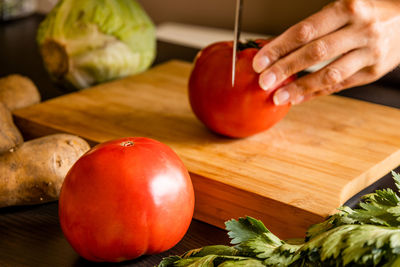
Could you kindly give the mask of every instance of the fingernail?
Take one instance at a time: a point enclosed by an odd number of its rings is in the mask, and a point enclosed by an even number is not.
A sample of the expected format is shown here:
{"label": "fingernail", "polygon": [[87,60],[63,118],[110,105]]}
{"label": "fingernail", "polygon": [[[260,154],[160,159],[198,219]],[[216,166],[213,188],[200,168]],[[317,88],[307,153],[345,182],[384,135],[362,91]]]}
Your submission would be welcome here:
{"label": "fingernail", "polygon": [[276,80],[276,75],[272,72],[271,72],[264,74],[260,75],[260,81],[259,79],[260,86],[262,89],[267,91],[267,90],[271,89],[274,84],[275,84]]}
{"label": "fingernail", "polygon": [[253,61],[253,68],[255,72],[260,73],[266,68],[269,66],[270,62],[269,58],[266,56],[261,56],[257,58]]}
{"label": "fingernail", "polygon": [[290,95],[288,91],[284,89],[278,89],[280,90],[276,91],[273,97],[274,104],[278,106],[281,105],[287,104],[289,101]]}
{"label": "fingernail", "polygon": [[304,99],[304,96],[303,95],[299,95],[295,100],[291,101],[291,104],[294,105],[301,103]]}

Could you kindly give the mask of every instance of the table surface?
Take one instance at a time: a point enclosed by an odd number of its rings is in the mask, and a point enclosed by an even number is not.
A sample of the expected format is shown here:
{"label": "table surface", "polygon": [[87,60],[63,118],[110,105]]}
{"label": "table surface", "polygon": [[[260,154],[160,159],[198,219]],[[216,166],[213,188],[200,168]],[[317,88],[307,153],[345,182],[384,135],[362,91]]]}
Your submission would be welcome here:
{"label": "table surface", "polygon": [[[57,203],[50,203],[41,205],[24,207],[11,207],[0,209],[0,266],[89,266],[94,264],[79,257],[64,238],[59,225],[57,213]],[[14,73],[22,74],[31,78],[38,87],[44,100],[59,96],[70,92],[52,84],[42,64],[35,41],[36,30],[43,16],[33,15],[27,18],[9,22],[0,22],[0,77]],[[180,254],[191,249],[213,244],[230,244],[225,231],[194,219],[185,237],[174,247],[168,251],[157,255],[143,256],[135,260],[116,264],[99,264],[109,266],[153,266],[158,264],[163,257]],[[400,108],[400,70],[395,70],[375,83],[343,91],[339,95],[345,96],[394,107]],[[171,59],[177,59],[192,61],[198,51],[192,48],[184,47],[158,41],[157,57],[154,63],[155,65]],[[374,184],[370,186],[349,200],[346,204],[353,207],[359,200],[359,196],[379,188],[393,187],[392,177],[388,174]]]}

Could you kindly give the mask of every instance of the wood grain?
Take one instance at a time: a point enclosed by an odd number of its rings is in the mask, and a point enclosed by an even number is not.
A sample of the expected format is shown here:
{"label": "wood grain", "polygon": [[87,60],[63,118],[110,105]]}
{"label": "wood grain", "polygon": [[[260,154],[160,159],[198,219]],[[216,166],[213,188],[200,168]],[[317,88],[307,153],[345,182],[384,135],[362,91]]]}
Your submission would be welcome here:
{"label": "wood grain", "polygon": [[66,132],[79,135],[93,143],[97,143],[124,136],[144,136],[154,138],[171,146],[180,156],[191,173],[196,193],[196,218],[223,228],[223,221],[245,215],[250,215],[262,219],[271,230],[282,238],[302,236],[309,225],[320,221],[353,195],[383,176],[400,163],[400,110],[337,96],[326,96],[292,108],[288,115],[278,124],[266,132],[244,139],[230,139],[211,133],[196,119],[191,111],[186,93],[191,64],[179,61],[170,61],[139,75],[101,85],[79,92],[63,96],[14,112],[16,124],[26,136],[34,137],[54,132]]}

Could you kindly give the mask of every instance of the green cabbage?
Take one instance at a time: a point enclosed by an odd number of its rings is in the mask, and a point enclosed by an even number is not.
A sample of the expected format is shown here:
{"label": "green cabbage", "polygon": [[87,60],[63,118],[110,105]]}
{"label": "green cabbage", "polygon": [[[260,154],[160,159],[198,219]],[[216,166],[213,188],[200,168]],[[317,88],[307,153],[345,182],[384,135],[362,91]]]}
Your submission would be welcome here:
{"label": "green cabbage", "polygon": [[60,82],[70,84],[79,89],[85,88],[91,85],[138,73],[147,69],[154,60],[156,52],[156,46],[155,27],[150,18],[139,4],[134,0],[61,0],[47,16],[38,28],[37,40],[45,66],[53,79]]}

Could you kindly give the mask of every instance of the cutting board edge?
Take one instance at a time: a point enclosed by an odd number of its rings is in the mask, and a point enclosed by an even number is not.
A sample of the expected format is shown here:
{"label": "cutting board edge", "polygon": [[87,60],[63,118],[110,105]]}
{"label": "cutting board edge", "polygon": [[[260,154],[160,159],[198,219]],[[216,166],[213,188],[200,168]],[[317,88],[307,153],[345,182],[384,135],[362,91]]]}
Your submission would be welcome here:
{"label": "cutting board edge", "polygon": [[[281,238],[303,237],[309,226],[316,223],[322,222],[329,214],[316,214],[288,204],[263,196],[257,195],[221,182],[190,173],[195,191],[195,209],[194,218],[208,223],[223,229],[225,220],[236,219],[240,217],[250,216],[263,221],[268,229]],[[284,215],[284,219],[282,221],[282,215]]]}
{"label": "cutting board edge", "polygon": [[[352,189],[355,188],[365,188],[371,185],[376,182],[391,171],[398,167],[398,162],[400,162],[400,150],[397,150],[391,155],[383,160],[378,164],[367,170],[354,179],[348,182],[343,188],[341,192],[340,199],[340,205],[344,204],[348,200],[359,192],[359,191]],[[382,168],[381,165],[386,166],[391,166],[386,168]]]}

